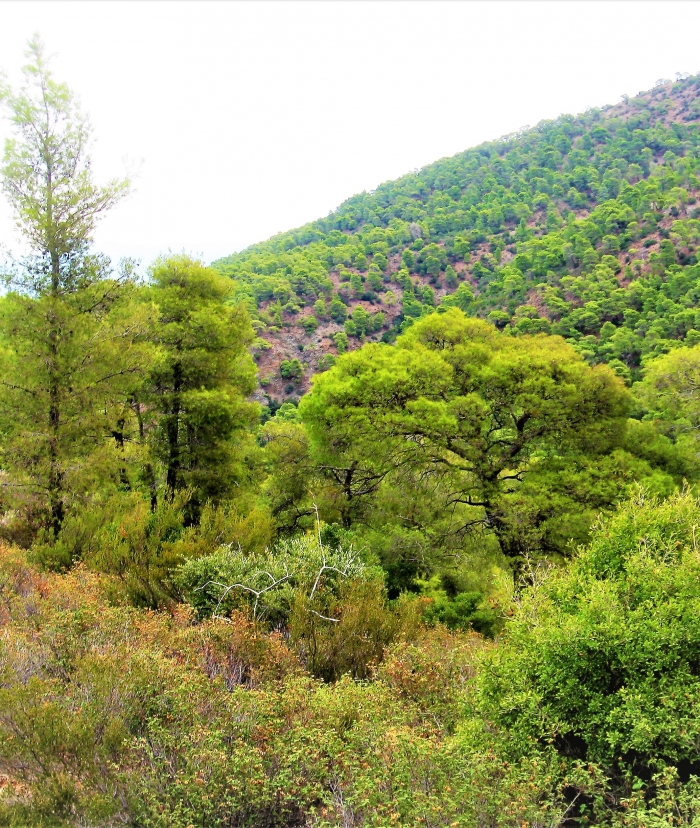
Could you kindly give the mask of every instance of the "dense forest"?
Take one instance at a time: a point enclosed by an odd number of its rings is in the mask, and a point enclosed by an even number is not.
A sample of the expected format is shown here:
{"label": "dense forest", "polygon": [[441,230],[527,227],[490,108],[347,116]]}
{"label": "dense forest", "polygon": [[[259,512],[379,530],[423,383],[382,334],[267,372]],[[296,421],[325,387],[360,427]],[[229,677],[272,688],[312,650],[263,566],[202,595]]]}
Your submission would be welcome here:
{"label": "dense forest", "polygon": [[3,262],[5,288],[0,301],[0,825],[89,828],[351,828],[487,828],[698,826],[700,819],[700,548],[700,308],[700,134],[700,77],[681,77],[617,105],[547,122],[445,160],[349,200],[330,216],[209,265],[184,254],[162,256],[143,272],[129,258],[115,264],[93,247],[95,225],[130,191],[128,179],[98,184],[91,173],[91,125],[70,90],[54,78],[40,40],[30,41],[22,87],[0,84],[0,100],[10,125],[0,179],[26,253]]}
{"label": "dense forest", "polygon": [[614,106],[540,123],[537,127],[482,145],[354,197],[329,216],[214,263],[215,268],[237,281],[237,295],[246,301],[259,335],[254,352],[260,368],[260,381],[274,407],[281,399],[298,397],[313,372],[329,367],[335,356],[368,340],[391,342],[418,318],[456,306],[516,335],[541,332],[563,335],[590,363],[607,362],[628,382],[640,378],[641,359],[669,351],[669,340],[698,344],[700,321],[695,318],[700,181],[698,177],[700,78],[687,78],[676,82],[660,81],[654,89]]}

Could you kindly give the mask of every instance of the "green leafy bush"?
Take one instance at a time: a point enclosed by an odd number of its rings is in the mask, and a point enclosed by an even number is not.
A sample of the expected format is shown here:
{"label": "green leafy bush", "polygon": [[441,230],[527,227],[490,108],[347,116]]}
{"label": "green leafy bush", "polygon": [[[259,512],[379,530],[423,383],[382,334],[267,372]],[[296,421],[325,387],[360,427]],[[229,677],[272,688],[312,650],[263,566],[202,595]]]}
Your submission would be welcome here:
{"label": "green leafy bush", "polygon": [[328,596],[336,592],[341,579],[363,578],[365,567],[356,550],[326,547],[314,536],[310,534],[279,542],[275,548],[251,554],[236,545],[223,546],[213,553],[184,563],[177,577],[185,596],[201,617],[228,614],[234,609],[248,609],[256,619],[263,619],[272,626],[287,622],[296,596],[302,593],[308,596],[311,610],[323,614]]}
{"label": "green leafy bush", "polygon": [[543,582],[522,594],[520,608],[508,626],[504,644],[490,652],[479,679],[483,709],[511,734],[515,752],[552,745],[562,756],[599,764],[613,784],[627,791],[635,776],[648,784],[653,774],[675,767],[683,780],[699,770],[696,746],[700,737],[700,718],[695,701],[700,690],[700,633],[694,620],[700,610],[700,550],[696,541],[700,525],[700,503],[687,491],[662,502],[640,495],[596,527],[591,542],[567,569],[553,571]]}
{"label": "green leafy bush", "polygon": [[285,379],[291,379],[296,381],[300,380],[303,375],[303,366],[299,359],[296,358],[292,360],[282,360],[280,364],[280,376]]}

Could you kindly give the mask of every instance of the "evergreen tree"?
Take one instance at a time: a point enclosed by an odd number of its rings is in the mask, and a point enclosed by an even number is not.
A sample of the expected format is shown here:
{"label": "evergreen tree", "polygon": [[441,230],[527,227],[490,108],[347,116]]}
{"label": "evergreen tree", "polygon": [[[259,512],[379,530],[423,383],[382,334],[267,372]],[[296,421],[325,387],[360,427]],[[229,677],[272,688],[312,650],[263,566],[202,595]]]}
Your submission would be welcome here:
{"label": "evergreen tree", "polygon": [[128,181],[113,181],[102,187],[93,182],[89,156],[90,126],[67,87],[52,78],[41,41],[34,37],[28,48],[29,63],[24,69],[24,84],[18,92],[0,85],[0,102],[4,105],[15,134],[6,142],[1,174],[3,190],[13,210],[16,226],[28,248],[28,255],[14,263],[8,280],[13,291],[3,300],[0,316],[1,360],[0,426],[3,432],[2,461],[13,495],[26,494],[37,504],[54,536],[59,532],[70,498],[81,489],[80,477],[87,458],[108,432],[99,417],[110,405],[109,400],[140,366],[142,360],[134,340],[139,324],[124,311],[132,280],[127,266],[117,278],[112,274],[108,258],[90,253],[92,235],[98,218],[128,192]]}
{"label": "evergreen tree", "polygon": [[[369,514],[385,496],[388,488],[398,487],[402,520],[414,491],[426,502],[441,492],[442,502],[424,523],[435,526],[441,513],[456,516],[462,527],[450,527],[452,535],[478,525],[494,532],[505,555],[518,559],[522,554],[528,504],[517,502],[517,497],[534,498],[525,485],[545,463],[560,460],[565,473],[575,458],[597,459],[608,455],[623,439],[629,396],[620,380],[605,366],[590,367],[561,337],[508,337],[481,320],[469,319],[456,307],[441,314],[433,314],[414,324],[393,347],[371,344],[340,358],[332,369],[315,378],[311,392],[299,403],[300,416],[307,426],[313,461],[339,488],[341,520],[348,526],[372,520]],[[574,505],[565,505],[570,513],[589,499],[588,490],[576,492]]]}
{"label": "evergreen tree", "polygon": [[171,493],[187,488],[193,491],[191,519],[195,519],[200,505],[207,499],[218,500],[229,495],[245,474],[242,449],[249,437],[248,430],[258,417],[258,406],[246,400],[255,388],[256,376],[254,363],[247,349],[254,338],[246,308],[228,303],[233,290],[232,282],[184,254],[158,260],[152,268],[152,297],[159,315],[151,337],[160,351],[160,357],[152,369],[142,403],[151,418],[154,452],[163,463],[166,489]]}

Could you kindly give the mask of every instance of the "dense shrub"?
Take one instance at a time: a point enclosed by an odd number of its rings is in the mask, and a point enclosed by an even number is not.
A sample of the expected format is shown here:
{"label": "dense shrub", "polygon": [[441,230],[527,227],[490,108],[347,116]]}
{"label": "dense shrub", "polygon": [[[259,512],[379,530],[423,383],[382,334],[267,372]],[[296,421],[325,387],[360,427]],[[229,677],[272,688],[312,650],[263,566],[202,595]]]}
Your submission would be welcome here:
{"label": "dense shrub", "polygon": [[[101,579],[80,567],[67,575],[37,575],[20,555],[1,549],[0,554],[0,665],[0,768],[4,774],[0,803],[0,824],[21,826],[106,826],[120,824],[153,828],[229,828],[233,826],[348,825],[513,826],[551,822],[564,806],[550,767],[538,758],[505,764],[493,749],[471,737],[469,750],[448,735],[471,674],[476,637],[434,632],[424,646],[399,645],[374,683],[359,683],[346,678],[328,685],[306,677],[282,638],[236,613],[230,624],[222,620],[193,623],[192,612],[182,607],[172,615],[107,604]],[[417,666],[426,667],[426,677],[410,677]]]}
{"label": "dense shrub", "polygon": [[541,584],[522,595],[522,604],[507,628],[506,641],[490,653],[479,680],[482,703],[496,722],[510,731],[516,752],[552,745],[561,756],[599,764],[617,789],[628,792],[635,777],[648,784],[654,774],[675,767],[683,781],[700,772],[697,749],[700,725],[696,701],[700,688],[700,634],[695,619],[700,611],[700,550],[697,543],[700,526],[700,502],[686,492],[661,503],[641,495],[597,527],[591,543],[568,568],[552,572]]}

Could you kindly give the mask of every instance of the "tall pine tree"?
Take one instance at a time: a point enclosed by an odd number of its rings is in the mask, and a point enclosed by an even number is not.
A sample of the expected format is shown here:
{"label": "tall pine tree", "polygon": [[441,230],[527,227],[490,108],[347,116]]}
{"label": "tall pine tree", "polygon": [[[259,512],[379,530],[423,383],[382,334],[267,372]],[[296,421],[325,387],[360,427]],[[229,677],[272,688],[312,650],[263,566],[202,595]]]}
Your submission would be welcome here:
{"label": "tall pine tree", "polygon": [[150,295],[157,309],[157,321],[151,338],[159,350],[159,358],[152,369],[143,397],[144,408],[152,422],[152,447],[162,465],[166,489],[169,493],[188,488],[192,492],[190,520],[196,520],[199,508],[206,500],[217,501],[231,496],[247,475],[245,456],[251,428],[258,418],[259,407],[246,399],[255,389],[256,369],[248,349],[254,337],[246,308],[230,302],[234,286],[231,281],[187,256],[179,255],[161,259],[152,267]]}
{"label": "tall pine tree", "polygon": [[42,42],[36,37],[30,42],[22,87],[17,91],[0,86],[0,98],[12,126],[12,136],[6,143],[1,171],[1,187],[13,210],[16,226],[27,248],[27,256],[14,260],[9,279],[11,292],[0,302],[0,428],[2,435],[0,460],[11,499],[31,502],[44,517],[45,525],[55,537],[59,532],[69,504],[88,484],[85,477],[86,459],[104,444],[109,431],[104,415],[144,363],[137,339],[143,321],[125,311],[132,285],[128,266],[116,277],[107,258],[90,252],[96,221],[128,192],[128,180],[113,181],[102,187],[93,181],[90,160],[90,124],[67,87],[55,81],[47,64]]}

